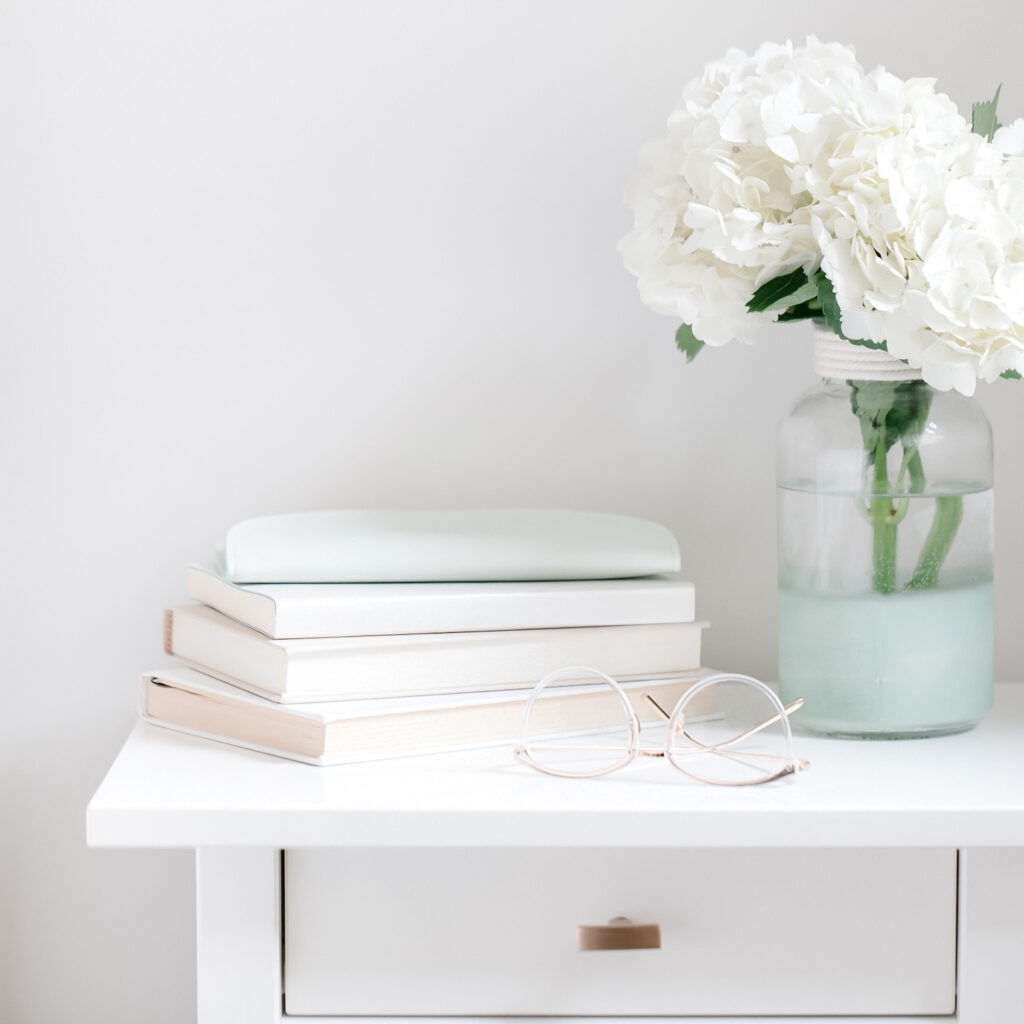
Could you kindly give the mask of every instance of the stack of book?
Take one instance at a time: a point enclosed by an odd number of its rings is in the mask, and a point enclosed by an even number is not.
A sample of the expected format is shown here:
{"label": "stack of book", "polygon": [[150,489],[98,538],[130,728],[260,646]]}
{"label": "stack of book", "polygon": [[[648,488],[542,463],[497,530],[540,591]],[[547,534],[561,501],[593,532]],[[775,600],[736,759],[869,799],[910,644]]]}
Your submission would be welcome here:
{"label": "stack of book", "polygon": [[[641,689],[669,708],[700,675],[703,622],[696,621],[694,585],[673,571],[618,578],[535,580],[455,579],[382,582],[366,576],[387,576],[380,565],[361,568],[359,582],[240,582],[238,566],[216,570],[192,566],[187,571],[188,602],[165,612],[165,649],[176,665],[143,675],[142,717],[164,726],[316,764],[337,764],[514,742],[531,688],[548,672],[568,666],[596,667],[621,683],[628,695]],[[450,550],[445,562],[452,575],[471,575],[467,563]],[[577,690],[564,690],[544,699],[565,702],[568,722]],[[509,573],[488,555],[481,574]],[[262,576],[295,577],[294,567],[270,572],[264,565]]]}

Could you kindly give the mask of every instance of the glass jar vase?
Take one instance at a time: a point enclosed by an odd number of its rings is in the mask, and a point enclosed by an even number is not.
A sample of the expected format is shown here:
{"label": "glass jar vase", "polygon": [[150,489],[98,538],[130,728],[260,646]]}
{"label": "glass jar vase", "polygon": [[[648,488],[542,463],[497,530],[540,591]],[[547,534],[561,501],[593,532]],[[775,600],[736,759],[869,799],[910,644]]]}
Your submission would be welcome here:
{"label": "glass jar vase", "polygon": [[883,351],[856,346],[818,330],[814,352],[821,383],[800,398],[779,428],[777,456],[778,515],[779,681],[783,701],[804,697],[799,725],[824,735],[901,739],[937,735],[971,729],[991,707],[993,668],[993,510],[991,429],[977,402],[958,393],[934,391],[916,372]]}

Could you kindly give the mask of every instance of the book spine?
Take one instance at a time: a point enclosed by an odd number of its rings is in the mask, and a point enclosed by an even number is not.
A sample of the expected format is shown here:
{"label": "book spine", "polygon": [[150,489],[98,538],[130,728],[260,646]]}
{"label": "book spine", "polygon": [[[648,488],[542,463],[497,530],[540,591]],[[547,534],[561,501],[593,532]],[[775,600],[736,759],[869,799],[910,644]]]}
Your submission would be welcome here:
{"label": "book spine", "polygon": [[226,582],[209,571],[190,566],[187,579],[188,596],[274,639],[390,635],[687,622],[695,620],[695,596],[693,583],[674,577],[653,577],[645,579],[508,584],[296,584],[249,588]]}
{"label": "book spine", "polygon": [[[389,709],[387,702],[369,701],[351,718],[334,718],[322,712],[304,721],[305,711],[230,692],[233,688],[191,672],[183,676],[179,673],[143,674],[140,701],[141,716],[147,721],[181,732],[313,764],[343,764],[510,744],[518,737],[529,695],[526,691],[446,704],[443,698],[414,698]],[[669,709],[707,670],[698,670],[676,679],[625,684],[624,691],[642,722],[658,717],[645,697],[650,693]],[[556,688],[540,698],[547,707],[548,720],[570,727],[594,713],[594,688],[569,689]],[[709,690],[695,699],[695,712],[704,713],[712,709]]]}
{"label": "book spine", "polygon": [[180,608],[171,617],[170,654],[191,666],[275,700],[301,702],[529,687],[551,670],[568,665],[591,666],[623,679],[671,675],[699,667],[703,623],[569,628],[326,640],[270,640],[210,609]]}
{"label": "book spine", "polygon": [[694,621],[693,595],[681,589],[673,595],[638,589],[634,592],[621,591],[617,593],[575,592],[523,595],[466,594],[460,597],[368,597],[334,604],[277,605],[271,632],[277,638],[402,635],[651,624]]}

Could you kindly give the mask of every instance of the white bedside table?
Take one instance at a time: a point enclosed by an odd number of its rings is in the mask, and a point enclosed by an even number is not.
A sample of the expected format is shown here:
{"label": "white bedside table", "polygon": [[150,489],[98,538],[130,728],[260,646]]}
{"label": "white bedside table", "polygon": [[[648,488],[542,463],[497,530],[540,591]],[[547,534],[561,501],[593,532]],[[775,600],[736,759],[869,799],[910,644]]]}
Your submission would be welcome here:
{"label": "white bedside table", "polygon": [[[199,1024],[262,1024],[418,1016],[685,1017],[689,1020],[829,1020],[1016,1024],[1024,1005],[1019,978],[1024,960],[1024,690],[1023,686],[998,686],[996,709],[976,730],[959,736],[906,742],[831,741],[797,736],[797,753],[813,762],[808,773],[770,785],[731,790],[692,782],[657,760],[596,780],[554,780],[515,764],[507,748],[335,768],[315,768],[138,724],[87,809],[89,843],[101,847],[196,848]],[[578,951],[576,925],[601,925],[618,916],[660,925],[661,948]]]}

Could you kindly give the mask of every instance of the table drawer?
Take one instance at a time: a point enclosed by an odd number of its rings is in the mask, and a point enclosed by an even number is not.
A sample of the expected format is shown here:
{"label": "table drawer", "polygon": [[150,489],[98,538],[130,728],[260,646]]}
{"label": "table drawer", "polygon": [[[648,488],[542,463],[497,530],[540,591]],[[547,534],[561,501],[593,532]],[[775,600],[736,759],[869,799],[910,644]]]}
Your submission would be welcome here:
{"label": "table drawer", "polygon": [[[956,857],[955,850],[785,849],[356,849],[287,851],[284,878],[285,1001],[287,1013],[317,1015],[716,1015],[945,1014],[955,1009]],[[602,925],[619,916],[660,928],[660,948],[580,951],[578,926]]]}

